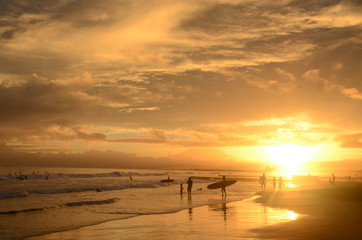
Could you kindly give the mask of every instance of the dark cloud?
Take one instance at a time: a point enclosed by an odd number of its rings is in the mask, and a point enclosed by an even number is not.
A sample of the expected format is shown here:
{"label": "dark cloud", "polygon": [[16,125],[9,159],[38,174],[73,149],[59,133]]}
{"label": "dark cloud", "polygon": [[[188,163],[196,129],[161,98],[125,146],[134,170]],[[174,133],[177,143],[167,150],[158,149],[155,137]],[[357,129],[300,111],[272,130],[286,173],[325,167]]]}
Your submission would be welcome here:
{"label": "dark cloud", "polygon": [[17,30],[9,30],[7,31],[6,31],[1,34],[1,38],[4,39],[8,40],[11,39],[16,31]]}
{"label": "dark cloud", "polygon": [[101,133],[92,133],[88,134],[90,133],[77,132],[77,136],[81,139],[83,139],[87,141],[93,141],[93,140],[97,141],[102,140],[103,142],[106,138],[106,135],[105,135]]}
{"label": "dark cloud", "polygon": [[265,11],[270,12],[281,8],[279,6],[275,6],[275,8],[267,8],[259,7],[259,8],[252,4],[242,4],[238,5],[228,4],[219,4],[211,7],[197,14],[198,15],[186,20],[182,23],[181,27],[187,30],[199,31],[211,34],[237,33],[242,30],[253,29],[257,30],[261,27],[269,26],[272,22],[270,18],[265,14],[264,15]]}
{"label": "dark cloud", "polygon": [[306,11],[318,11],[322,8],[326,8],[329,7],[334,6],[344,1],[342,0],[332,0],[328,1],[324,0],[318,0],[311,2],[301,0],[298,0],[294,1],[290,1],[290,3],[286,5],[289,7],[297,8]]}
{"label": "dark cloud", "polygon": [[[66,67],[68,66],[69,62],[68,63],[69,58],[64,56],[49,56],[51,55],[45,56],[40,57],[35,54],[26,56],[20,55],[15,56],[11,54],[7,55],[0,55],[0,72],[17,75],[23,76],[21,77],[27,79],[31,74],[36,73],[43,76],[49,76],[53,78],[63,74]],[[55,72],[53,66],[57,66],[57,70]]]}
{"label": "dark cloud", "polygon": [[34,76],[31,80],[19,85],[9,86],[0,85],[0,105],[3,113],[0,116],[0,120],[2,127],[0,132],[0,136],[8,140],[16,138],[21,139],[25,139],[34,137],[47,139],[50,137],[56,139],[65,139],[70,137],[57,132],[52,132],[48,128],[55,125],[65,127],[69,127],[79,122],[81,118],[85,117],[86,113],[93,103],[86,95],[69,88],[69,87]]}
{"label": "dark cloud", "polygon": [[35,78],[21,85],[10,87],[1,86],[0,93],[2,113],[1,117],[2,121],[14,121],[18,115],[22,115],[18,120],[25,121],[24,116],[28,120],[35,116],[45,116],[43,115],[53,116],[59,114],[65,114],[68,112],[75,112],[80,103],[81,99],[76,96],[73,96],[71,91],[66,87]]}
{"label": "dark cloud", "polygon": [[127,14],[127,11],[115,13],[115,9],[119,9],[119,6],[124,6],[124,10],[130,5],[128,1],[108,1],[110,0],[103,1],[91,0],[87,1],[81,0],[76,1],[71,1],[67,4],[65,4],[58,8],[56,12],[53,13],[51,20],[69,22],[73,27],[80,28],[88,28],[102,26],[108,26],[121,16]]}
{"label": "dark cloud", "polygon": [[151,129],[150,131],[146,132],[146,135],[152,136],[158,138],[156,139],[161,139],[165,140],[166,139],[166,135],[165,131],[158,129]]}
{"label": "dark cloud", "polygon": [[2,0],[1,2],[0,15],[3,16],[7,16],[18,17],[24,14],[37,14],[44,13],[52,11],[64,3],[69,2],[69,1],[56,0],[52,1],[36,0],[21,0],[17,1],[7,0]]}
{"label": "dark cloud", "polygon": [[139,144],[143,143],[150,144],[155,144],[166,143],[166,141],[162,139],[150,139],[142,138],[132,139],[128,139],[122,138],[124,139],[115,139],[109,140],[109,142],[116,143],[132,143]]}

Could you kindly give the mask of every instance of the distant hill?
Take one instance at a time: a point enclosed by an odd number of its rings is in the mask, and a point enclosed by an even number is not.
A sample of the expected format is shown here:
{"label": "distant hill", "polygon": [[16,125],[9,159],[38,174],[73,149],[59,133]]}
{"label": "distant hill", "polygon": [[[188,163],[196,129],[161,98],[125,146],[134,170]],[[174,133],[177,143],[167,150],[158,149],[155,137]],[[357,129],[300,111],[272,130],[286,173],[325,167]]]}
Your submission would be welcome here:
{"label": "distant hill", "polygon": [[204,161],[205,160],[211,161],[230,160],[235,159],[235,157],[231,157],[231,156],[219,150],[215,149],[189,149],[185,151],[178,154],[172,155],[171,154],[170,158],[177,159],[184,159]]}
{"label": "distant hill", "polygon": [[76,167],[99,168],[109,168],[162,169],[221,169],[225,170],[230,169],[238,169],[242,170],[259,169],[258,165],[238,159],[215,149],[190,149],[178,154],[167,156],[169,157],[159,157],[141,156],[131,153],[112,151],[100,151],[92,150],[81,153],[32,153],[20,152],[4,145],[0,145],[1,160],[0,161],[0,167],[13,166],[53,167]]}
{"label": "distant hill", "polygon": [[204,148],[202,149],[190,149],[178,154],[172,155],[168,157],[171,160],[174,167],[187,168],[215,169],[256,169],[260,167],[257,164],[243,160],[236,158],[238,157],[231,156],[217,149]]}

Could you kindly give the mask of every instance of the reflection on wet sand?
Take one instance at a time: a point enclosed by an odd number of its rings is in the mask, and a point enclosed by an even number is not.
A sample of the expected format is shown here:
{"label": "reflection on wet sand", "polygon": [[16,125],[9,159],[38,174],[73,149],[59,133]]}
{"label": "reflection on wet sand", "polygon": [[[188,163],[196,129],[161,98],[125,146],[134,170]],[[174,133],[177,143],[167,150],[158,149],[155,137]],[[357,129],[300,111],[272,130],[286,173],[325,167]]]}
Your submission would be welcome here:
{"label": "reflection on wet sand", "polygon": [[222,208],[224,215],[224,221],[226,224],[227,216],[227,210],[226,203],[222,203]]}
{"label": "reflection on wet sand", "polygon": [[[194,220],[193,219],[193,215],[192,217],[193,212],[193,208],[188,208],[189,218],[190,221]],[[190,193],[188,196],[188,202],[189,206],[192,206],[192,197]]]}
{"label": "reflection on wet sand", "polygon": [[276,209],[264,206],[261,206],[261,222],[266,225],[275,224],[275,223],[291,221],[295,220],[300,216],[299,214],[289,210],[280,209]]}
{"label": "reflection on wet sand", "polygon": [[94,226],[86,227],[70,231],[50,234],[45,236],[37,237],[36,240],[76,239],[71,237],[77,236],[77,239],[86,239],[90,240],[101,239],[161,239],[184,239],[184,235],[189,239],[257,239],[257,234],[250,230],[277,223],[292,221],[298,218],[298,214],[291,211],[280,209],[275,209],[261,205],[250,200],[245,201],[231,202],[187,209],[176,213],[165,214],[145,215],[135,217],[123,220],[112,221]]}
{"label": "reflection on wet sand", "polygon": [[225,225],[227,221],[228,210],[231,210],[227,207],[227,203],[220,203],[222,204],[209,205],[209,210],[212,211],[221,212],[224,220]]}
{"label": "reflection on wet sand", "polygon": [[223,203],[209,206],[209,211],[221,212],[225,223],[229,218],[233,220],[238,219],[235,222],[246,224],[251,223],[251,224],[256,223],[254,224],[260,223],[264,225],[268,225],[296,220],[300,216],[298,213],[288,210],[275,208],[271,208],[264,205],[260,205],[256,208],[260,209],[257,213],[253,207],[247,206],[254,204],[250,202],[246,201],[242,203],[244,204],[244,209],[240,209],[235,206],[236,202],[227,203]]}
{"label": "reflection on wet sand", "polygon": [[192,215],[193,213],[193,208],[189,208],[188,211],[189,216],[189,220],[192,221],[193,219]]}

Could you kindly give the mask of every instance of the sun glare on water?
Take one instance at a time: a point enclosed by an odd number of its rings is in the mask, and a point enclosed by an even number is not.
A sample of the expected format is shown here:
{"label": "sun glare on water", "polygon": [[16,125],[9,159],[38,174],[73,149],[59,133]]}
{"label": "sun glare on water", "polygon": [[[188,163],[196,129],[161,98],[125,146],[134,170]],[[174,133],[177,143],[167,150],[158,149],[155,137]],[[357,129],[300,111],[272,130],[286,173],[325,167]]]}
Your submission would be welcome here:
{"label": "sun glare on water", "polygon": [[304,162],[311,161],[315,153],[315,147],[298,145],[272,145],[274,146],[269,146],[265,148],[267,154],[268,160],[275,164],[278,169],[278,172],[288,175],[298,174],[303,172],[302,166]]}

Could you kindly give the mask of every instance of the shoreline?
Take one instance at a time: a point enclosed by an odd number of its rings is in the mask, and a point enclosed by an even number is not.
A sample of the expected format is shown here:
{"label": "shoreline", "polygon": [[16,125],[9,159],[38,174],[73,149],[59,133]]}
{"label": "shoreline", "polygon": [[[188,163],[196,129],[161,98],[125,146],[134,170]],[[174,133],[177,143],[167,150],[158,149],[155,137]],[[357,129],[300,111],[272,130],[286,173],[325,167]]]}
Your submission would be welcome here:
{"label": "shoreline", "polygon": [[270,207],[289,209],[305,216],[294,221],[286,223],[282,223],[270,226],[267,226],[252,230],[257,234],[260,239],[289,239],[287,240],[322,239],[361,239],[362,231],[360,224],[362,221],[362,183],[338,183],[335,185],[322,185],[309,187],[305,187],[280,191],[261,193],[259,198],[254,201]]}
{"label": "shoreline", "polygon": [[78,239],[80,237],[91,240],[100,239],[160,239],[161,235],[165,239],[185,239],[177,234],[181,232],[187,235],[186,239],[275,239],[291,240],[314,239],[360,239],[362,232],[358,227],[362,219],[362,183],[357,182],[353,183],[344,182],[331,185],[324,183],[317,185],[292,188],[286,188],[280,191],[257,192],[251,197],[237,200],[220,199],[219,203],[207,203],[200,206],[195,205],[173,212],[142,214],[124,219],[117,219],[66,230],[25,238],[29,240]]}
{"label": "shoreline", "polygon": [[[192,209],[205,207],[211,205],[223,204],[227,204],[235,202],[243,201],[246,199],[240,199],[236,200],[231,200],[227,201],[223,200],[217,203],[211,204],[207,204],[190,206],[189,208],[186,207],[178,210],[169,211],[165,212],[143,213],[121,213],[118,215],[129,215],[125,217],[124,216],[106,220],[101,220],[94,223],[84,225],[80,226],[76,226],[58,230],[46,233],[42,233],[38,235],[26,236],[21,237],[16,239],[38,239],[39,237],[46,236],[53,234],[71,231],[76,231],[83,228],[87,228],[95,226],[102,224],[106,224],[110,222],[117,221],[121,221],[136,217],[149,216],[172,214],[176,214],[183,211],[187,211],[188,209],[192,208]],[[250,199],[256,196],[254,195],[250,197],[251,198]],[[13,239],[15,238],[4,238],[7,239]],[[113,215],[117,215],[119,214],[115,214]],[[0,239],[2,239],[1,236]]]}
{"label": "shoreline", "polygon": [[126,220],[133,218],[147,216],[157,216],[168,215],[177,214],[181,212],[185,212],[190,210],[191,209],[206,208],[204,207],[219,205],[235,203],[235,202],[252,201],[258,195],[254,195],[248,198],[236,200],[228,200],[230,201],[223,200],[217,203],[200,205],[192,206],[188,208],[183,208],[178,210],[160,213],[140,213],[124,214],[127,215],[132,215],[122,218],[118,218],[101,221],[97,222],[93,224],[85,225],[67,229],[56,231],[38,235],[30,236],[25,237],[20,239],[29,240],[35,240],[39,238],[45,237],[49,235],[60,233],[64,233],[72,231],[76,231],[85,228],[90,228],[105,224],[110,223],[117,221],[121,221]]}
{"label": "shoreline", "polygon": [[[120,220],[115,220],[71,230],[26,238],[28,240],[33,240],[76,239],[80,236],[85,239],[158,239],[162,236],[163,239],[245,239],[257,239],[257,234],[252,231],[253,229],[281,222],[292,221],[289,211],[262,206],[262,204],[255,202],[255,195],[253,197],[241,200],[211,204],[181,210],[174,213],[167,213],[142,215]],[[180,235],[181,232],[184,236]]]}

